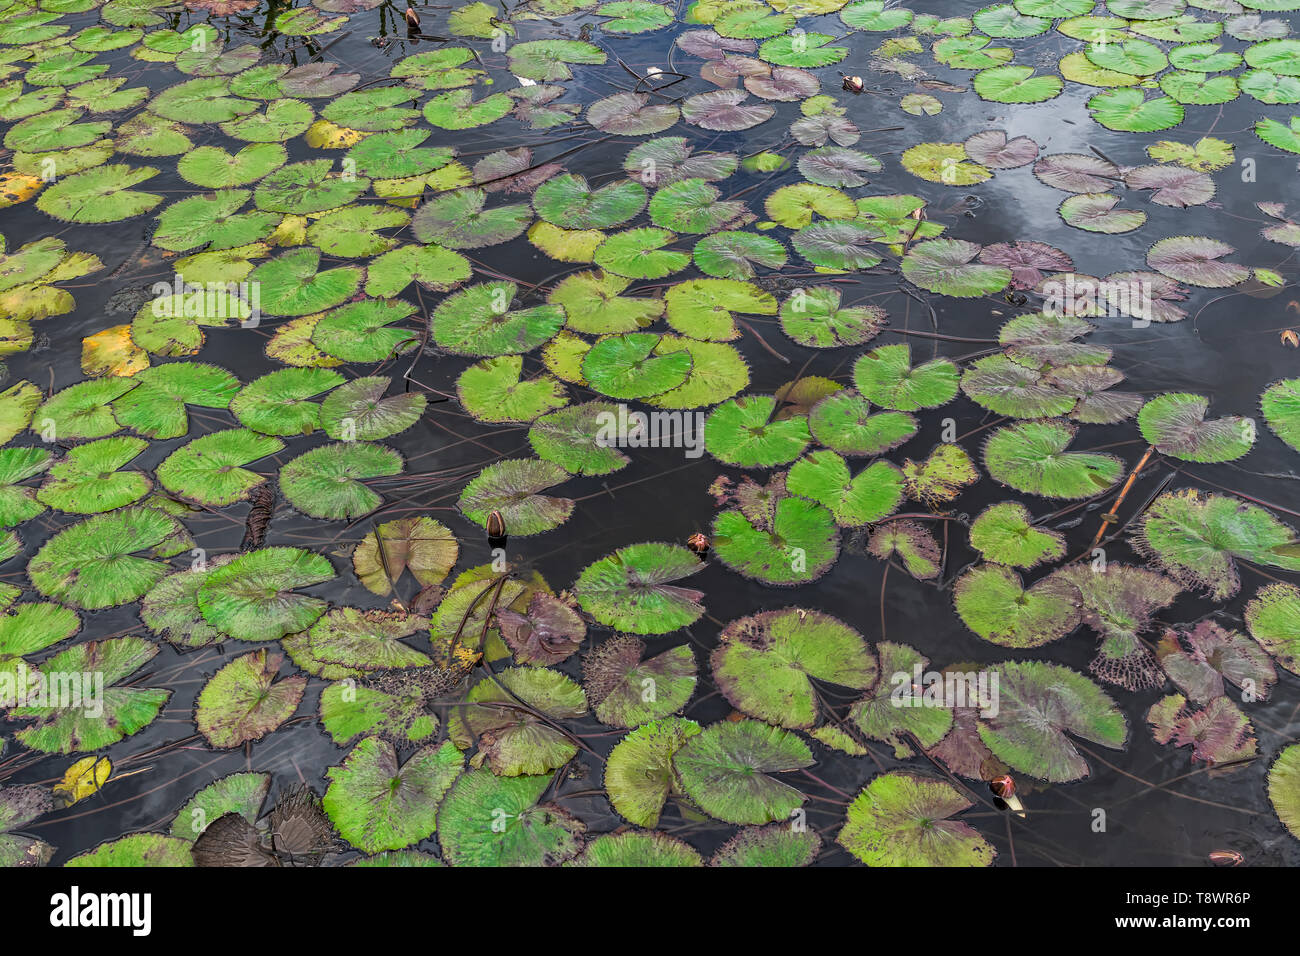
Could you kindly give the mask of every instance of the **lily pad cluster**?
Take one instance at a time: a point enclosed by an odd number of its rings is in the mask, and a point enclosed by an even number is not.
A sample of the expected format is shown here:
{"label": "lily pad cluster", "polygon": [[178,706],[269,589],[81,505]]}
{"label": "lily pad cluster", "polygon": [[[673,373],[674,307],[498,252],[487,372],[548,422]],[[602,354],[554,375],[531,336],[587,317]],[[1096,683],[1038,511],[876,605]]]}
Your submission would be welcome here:
{"label": "lily pad cluster", "polygon": [[[168,823],[67,855],[75,866],[799,866],[838,859],[873,865],[988,866],[1000,858],[998,828],[965,813],[1006,773],[1048,789],[1094,776],[1137,732],[1119,694],[1162,689],[1142,715],[1154,741],[1211,766],[1245,764],[1267,752],[1251,709],[1300,671],[1300,542],[1285,509],[1198,484],[1182,466],[1237,466],[1267,440],[1300,449],[1300,379],[1267,384],[1256,414],[1208,393],[1137,391],[1098,331],[1181,321],[1200,290],[1277,289],[1287,278],[1211,235],[1148,233],[1213,202],[1242,145],[1213,134],[1215,109],[1244,95],[1260,108],[1250,148],[1300,154],[1300,45],[1276,14],[1300,3],[1189,4],[1173,0],[1013,0],[942,18],[874,0],[699,0],[679,10],[650,0],[548,0],[507,11],[478,1],[427,12],[433,34],[379,41],[386,73],[355,73],[329,48],[379,16],[371,0],[324,0],[276,11],[264,44],[231,27],[255,0],[49,0],[0,3],[0,122],[10,167],[0,174],[0,209],[22,205],[43,234],[0,240],[0,355],[19,370],[0,397],[0,678],[31,675],[40,694],[0,698],[8,746],[57,765],[56,788],[0,780],[0,864],[44,865],[59,851],[33,834],[64,805],[113,787],[136,736],[176,707],[164,660],[199,661],[190,732],[211,753],[264,757],[272,743],[309,733],[335,757],[301,786],[277,769],[228,773],[197,788]],[[664,444],[708,455],[715,515],[690,542],[595,535],[584,503]],[[970,237],[957,211],[994,178],[1049,198],[1081,241],[1144,230],[1141,261],[1102,277],[1077,272],[1075,253],[1034,237]],[[974,99],[1024,111],[1083,92],[1091,122],[1111,133],[1211,130],[1106,152],[1048,152],[1034,137],[966,123]],[[883,633],[891,570],[997,651],[997,663],[935,662],[928,637]],[[32,365],[92,281],[114,285],[107,313],[83,328],[78,381]],[[813,583],[878,567],[882,608],[846,620],[816,608]],[[893,149],[855,93],[885,103],[879,86],[921,127],[949,131]],[[1273,757],[1268,794],[1284,826],[1298,829],[1300,762],[1293,747]],[[726,622],[709,611],[719,573],[782,592]],[[588,534],[599,546],[562,587],[547,582],[545,556]],[[43,691],[68,673],[102,677],[102,708],[87,710]],[[1300,248],[1300,230],[1282,203],[1259,202],[1267,243]],[[75,248],[81,234],[140,237],[119,268]],[[510,450],[464,466],[465,427],[515,438]],[[1245,591],[1240,618],[1183,619],[1182,600],[1228,601]],[[1088,675],[1043,657],[1067,639],[1097,643]],[[970,337],[948,321],[958,306],[997,314],[996,338]],[[831,754],[858,772],[847,795],[814,771]],[[726,833],[708,858],[667,820]],[[639,71],[616,53],[633,47],[662,53],[662,65]],[[1170,478],[1151,495],[1128,490],[1157,467]],[[526,258],[545,267],[527,280],[502,263]],[[1100,533],[1081,551],[1068,515]],[[587,147],[611,150],[607,169],[585,162]],[[261,372],[230,360],[255,347]]]}

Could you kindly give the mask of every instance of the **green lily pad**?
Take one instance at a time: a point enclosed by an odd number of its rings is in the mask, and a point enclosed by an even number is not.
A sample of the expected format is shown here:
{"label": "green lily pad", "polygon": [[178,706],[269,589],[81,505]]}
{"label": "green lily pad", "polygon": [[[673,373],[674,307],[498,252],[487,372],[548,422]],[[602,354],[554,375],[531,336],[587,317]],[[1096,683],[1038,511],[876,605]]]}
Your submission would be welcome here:
{"label": "green lily pad", "polygon": [[91,867],[131,868],[144,867],[191,867],[195,865],[191,855],[191,843],[186,840],[154,833],[138,833],[100,844],[93,850],[69,859],[64,866],[80,868]]}
{"label": "green lily pad", "polygon": [[1000,103],[1022,104],[1041,103],[1060,95],[1064,85],[1060,77],[1053,74],[1036,74],[1032,67],[1019,65],[1001,65],[982,70],[975,75],[972,86],[982,99]]}
{"label": "green lily pad", "polygon": [[200,790],[178,812],[170,830],[171,836],[192,842],[200,836],[208,825],[228,813],[238,813],[250,824],[255,823],[270,787],[272,776],[268,773],[243,772],[226,775]]}
{"label": "green lily pad", "polygon": [[[171,694],[170,690],[117,685],[151,660],[157,653],[157,648],[147,640],[137,637],[122,637],[76,645],[45,660],[38,668],[46,687],[53,688],[58,702],[43,704],[38,701],[9,709],[8,718],[35,721],[16,731],[15,737],[24,746],[40,752],[65,754],[98,751],[140,731],[154,721]],[[93,692],[88,687],[79,694],[75,686],[65,700],[66,675],[95,675],[96,686]],[[92,693],[94,706],[89,705]]]}
{"label": "green lily pad", "polygon": [[[629,831],[616,834],[602,834],[587,845],[580,856],[564,865],[579,867],[702,867],[704,862],[699,853],[683,841],[660,832],[644,831]],[[604,6],[619,6],[615,3]]]}
{"label": "green lily pad", "polygon": [[806,416],[775,420],[776,400],[773,396],[749,395],[729,400],[715,409],[705,421],[705,445],[710,454],[725,463],[742,467],[769,467],[790,462],[799,457],[812,440]]}
{"label": "green lily pad", "polygon": [[182,178],[197,186],[218,189],[249,185],[262,179],[270,173],[284,165],[287,159],[287,150],[277,143],[255,143],[244,147],[234,154],[215,146],[201,146],[187,152],[178,161],[177,172]]}
{"label": "green lily pad", "polygon": [[626,546],[586,567],[579,576],[572,590],[582,608],[600,623],[632,634],[666,634],[692,624],[704,614],[702,592],[672,584],[704,568],[697,557],[684,547],[654,542]]}
{"label": "green lily pad", "polygon": [[1209,421],[1204,418],[1210,401],[1202,396],[1185,393],[1170,393],[1153,398],[1144,405],[1138,416],[1138,423],[1144,438],[1160,453],[1184,460],[1199,462],[1220,462],[1238,459],[1250,451],[1255,439],[1255,421],[1238,416],[1229,416]]}
{"label": "green lily pad", "polygon": [[175,362],[142,370],[133,376],[136,386],[114,401],[112,408],[114,416],[119,423],[148,438],[163,439],[182,437],[190,430],[186,405],[225,410],[240,387],[238,379],[224,369],[198,362]]}
{"label": "green lily pad", "polygon": [[542,533],[563,524],[572,513],[574,503],[571,499],[542,495],[541,491],[566,480],[569,476],[563,469],[551,462],[535,459],[510,459],[489,464],[465,487],[457,505],[466,517],[485,527],[492,512],[500,512],[509,535],[527,536]]}
{"label": "green lily pad", "polygon": [[[178,521],[154,508],[139,506],[92,517],[57,533],[37,552],[28,565],[27,573],[40,593],[76,607],[95,609],[117,606],[137,600],[167,573],[167,566],[152,558],[169,557],[192,547],[193,541]],[[151,557],[138,556],[142,551]]]}
{"label": "green lily pad", "polygon": [[147,441],[126,436],[100,439],[72,449],[65,458],[52,466],[47,479],[37,494],[37,499],[44,504],[65,512],[81,514],[95,514],[121,508],[138,500],[148,493],[153,484],[139,471],[118,471],[145,450]]}
{"label": "green lily pad", "polygon": [[1268,780],[1268,791],[1270,800],[1279,818],[1291,834],[1300,838],[1300,745],[1293,745],[1283,750],[1270,769]]}
{"label": "green lily pad", "polygon": [[979,474],[968,454],[961,446],[953,444],[942,444],[935,448],[924,462],[917,463],[909,459],[901,465],[908,497],[935,506],[943,504],[956,498],[964,488],[978,480]]}
{"label": "green lily pad", "polygon": [[915,367],[911,365],[910,346],[901,344],[882,346],[864,354],[856,362],[853,369],[854,382],[861,394],[875,404],[885,408],[906,411],[941,407],[957,396],[959,374],[955,364],[945,359],[935,359]]}
{"label": "green lily pad", "polygon": [[832,450],[819,450],[811,453],[794,464],[786,480],[789,491],[817,502],[828,509],[841,527],[857,527],[878,521],[897,510],[903,499],[903,479],[898,467],[887,461],[875,461],[853,477],[844,459]]}
{"label": "green lily pad", "polygon": [[63,440],[101,438],[118,431],[121,427],[112,413],[111,403],[133,388],[135,383],[129,379],[113,377],[94,381],[81,382],[61,389],[36,409],[33,419],[56,438]]}
{"label": "green lily pad", "polygon": [[334,209],[347,205],[361,196],[370,187],[370,180],[354,174],[350,176],[338,173],[330,159],[319,159],[288,164],[277,169],[265,176],[257,185],[254,196],[255,206],[266,211],[297,215],[302,215]]}
{"label": "green lily pad", "polygon": [[1075,427],[1055,419],[1020,423],[996,430],[986,444],[984,451],[985,466],[994,479],[1019,491],[1053,498],[1076,499],[1094,496],[1113,486],[1123,475],[1123,462],[1113,455],[1065,451],[1074,436]]}
{"label": "green lily pad", "polygon": [[692,259],[688,253],[664,248],[676,240],[676,235],[668,230],[654,227],[639,227],[612,234],[596,247],[592,260],[608,272],[634,279],[651,279],[662,278],[686,268]]}
{"label": "green lily pad", "polygon": [[594,334],[610,334],[635,331],[650,324],[663,313],[665,305],[663,298],[624,296],[620,294],[632,283],[629,278],[593,271],[571,274],[557,285],[546,301],[564,308],[568,328],[578,332]]}
{"label": "green lily pad", "polygon": [[949,296],[969,298],[987,295],[1000,291],[1011,282],[1012,272],[1005,267],[980,264],[972,262],[980,252],[978,244],[956,239],[935,239],[915,244],[903,259],[902,268],[905,278],[924,289]]}
{"label": "green lily pad", "polygon": [[819,708],[812,679],[838,686],[864,690],[876,682],[877,663],[859,633],[837,619],[817,611],[790,608],[778,611],[769,611],[732,621],[719,635],[720,644],[710,657],[715,680],[723,695],[739,710],[751,716],[788,729],[807,729],[817,723]]}
{"label": "green lily pad", "polygon": [[701,728],[693,721],[675,717],[646,723],[631,732],[613,748],[605,765],[604,785],[614,808],[621,816],[635,824],[648,827],[656,826],[666,800],[678,787],[672,762],[675,754],[689,738],[699,733]]}
{"label": "green lily pad", "polygon": [[453,722],[464,727],[477,740],[479,751],[473,762],[474,767],[486,762],[497,775],[541,774],[562,766],[577,754],[578,749],[569,736],[556,729],[558,722],[579,717],[587,713],[587,700],[581,687],[566,675],[548,668],[527,666],[509,668],[476,684],[465,697],[466,703],[453,712]]}
{"label": "green lily pad", "polygon": [[565,320],[564,310],[554,304],[514,310],[509,309],[516,293],[515,283],[505,281],[492,281],[471,286],[446,298],[433,312],[431,322],[433,338],[439,346],[455,354],[475,356],[491,356],[525,353],[547,342],[560,330]]}
{"label": "green lily pad", "polygon": [[1079,610],[1067,594],[1042,583],[1026,589],[1015,572],[1005,567],[990,564],[975,567],[958,580],[953,594],[957,611],[963,622],[982,638],[1000,646],[1019,648],[1038,647],[1059,639],[1074,630],[1080,622]]}
{"label": "green lily pad", "polygon": [[1077,397],[1055,387],[1051,380],[1036,368],[1020,363],[1007,354],[995,354],[976,360],[961,376],[961,389],[976,403],[998,414],[1019,418],[1034,418],[1067,413],[1077,405]]}
{"label": "green lily pad", "polygon": [[213,507],[228,505],[248,498],[252,490],[266,481],[268,477],[241,467],[268,456],[275,455],[285,447],[282,441],[247,429],[235,428],[211,433],[195,439],[174,452],[158,466],[156,473],[161,484],[174,494]]}
{"label": "green lily pad", "polygon": [[1300,590],[1293,585],[1280,583],[1261,588],[1247,605],[1244,616],[1251,636],[1271,655],[1278,665],[1295,674],[1300,672]]}
{"label": "green lily pad", "polygon": [[429,666],[428,654],[402,643],[402,639],[429,627],[429,619],[416,614],[404,614],[400,611],[361,611],[353,607],[336,607],[315,623],[308,632],[307,648],[312,657],[320,661],[361,671],[377,671]]}
{"label": "green lily pad", "polygon": [[727,823],[760,824],[786,819],[803,804],[805,798],[801,792],[773,775],[809,767],[815,762],[806,744],[793,733],[755,720],[747,719],[735,722],[725,721],[710,726],[687,739],[673,755],[672,762],[684,791],[704,812]]}
{"label": "green lily pad", "polygon": [[799,497],[789,497],[778,501],[770,525],[752,520],[739,510],[724,511],[715,518],[713,525],[713,548],[720,561],[745,576],[771,586],[791,586],[813,581],[825,574],[838,558],[839,542],[835,517],[829,509],[818,503]]}
{"label": "green lily pad", "polygon": [[1169,129],[1181,123],[1184,117],[1184,107],[1169,96],[1162,96],[1146,99],[1143,90],[1135,88],[1121,88],[1097,93],[1087,103],[1095,121],[1104,127],[1115,131],[1145,133]]}
{"label": "green lily pad", "polygon": [[402,849],[432,835],[438,823],[439,803],[461,773],[463,758],[450,741],[437,748],[424,747],[401,764],[392,744],[370,736],[358,743],[340,765],[330,768],[327,772],[331,782],[322,800],[325,811],[343,838],[366,853]]}
{"label": "green lily pad", "polygon": [[1241,586],[1235,559],[1287,570],[1300,570],[1296,531],[1262,508],[1228,495],[1206,494],[1196,489],[1187,489],[1161,495],[1143,514],[1135,544],[1171,576],[1189,588],[1200,588],[1219,602],[1234,595]]}
{"label": "green lily pad", "polygon": [[1064,537],[1058,532],[1036,527],[1027,509],[1015,502],[1004,502],[990,506],[975,518],[970,527],[970,544],[989,561],[1013,567],[1030,568],[1042,563],[1060,560],[1065,554]]}
{"label": "green lily pad", "polygon": [[343,383],[343,376],[331,370],[318,368],[290,368],[269,373],[247,384],[230,401],[229,409],[243,425],[262,434],[282,436],[309,434],[320,425],[320,406],[308,399]]}
{"label": "green lily pad", "polygon": [[1072,602],[1080,609],[1083,622],[1098,633],[1102,639],[1098,655],[1090,664],[1090,670],[1104,680],[1134,691],[1161,685],[1165,676],[1153,654],[1139,636],[1152,626],[1155,613],[1173,602],[1182,589],[1178,583],[1154,571],[1111,561],[1102,570],[1079,564],[1070,565],[1055,572],[1043,585],[1057,588],[1061,597]]}
{"label": "green lily pad", "polygon": [[296,593],[294,589],[319,584],[334,578],[334,571],[328,560],[319,555],[298,548],[272,547],[248,552],[209,573],[198,590],[198,604],[204,620],[224,634],[239,640],[265,641],[305,630],[325,612],[325,600]]}
{"label": "green lily pad", "polygon": [[0,448],[0,526],[8,527],[20,524],[43,513],[46,507],[38,498],[36,489],[19,484],[46,471],[53,459],[52,453],[46,449],[35,447]]}
{"label": "green lily pad", "polygon": [[484,768],[463,773],[445,797],[438,812],[437,833],[444,859],[455,866],[476,866],[480,867],[553,865],[575,856],[580,848],[584,825],[561,809],[537,803],[550,786],[552,775],[501,777]]}
{"label": "green lily pad", "polygon": [[250,273],[248,281],[260,291],[260,304],[265,314],[279,316],[303,316],[329,309],[342,303],[354,294],[360,286],[364,275],[362,268],[343,266],[319,271],[321,250],[308,247],[286,252],[258,266]]}
{"label": "green lily pad", "polygon": [[361,736],[377,736],[399,745],[424,743],[437,732],[439,724],[437,716],[425,711],[423,695],[417,692],[391,694],[371,688],[341,682],[329,685],[321,694],[320,715],[321,725],[337,745],[347,746]]}
{"label": "green lily pad", "polygon": [[223,640],[223,635],[204,620],[198,605],[198,589],[206,578],[209,568],[207,564],[198,564],[190,569],[177,572],[164,577],[141,600],[140,618],[151,632],[181,647],[202,647]]}
{"label": "green lily pad", "polygon": [[999,677],[1000,700],[997,715],[981,720],[978,730],[982,742],[1013,769],[1050,782],[1067,782],[1084,778],[1091,770],[1067,734],[1113,749],[1123,749],[1128,737],[1128,722],[1113,700],[1089,679],[1064,666],[1037,661],[1009,661],[995,666]]}
{"label": "green lily pad", "polygon": [[948,818],[970,807],[972,802],[946,781],[903,772],[878,775],[862,791],[848,808],[845,824],[837,838],[839,843],[868,866],[900,866],[985,867],[991,864],[996,852],[970,824]]}
{"label": "green lily pad", "polygon": [[897,758],[905,759],[914,755],[912,739],[919,741],[922,747],[932,748],[945,738],[953,726],[953,709],[958,702],[946,700],[943,695],[944,685],[937,685],[929,692],[932,699],[936,690],[940,693],[937,699],[926,700],[927,691],[915,683],[914,675],[925,671],[929,661],[912,647],[884,640],[877,645],[880,678],[862,699],[855,703],[848,716],[862,736],[892,745]]}
{"label": "green lily pad", "polygon": [[564,229],[603,229],[627,223],[645,208],[647,196],[644,186],[633,180],[616,181],[593,191],[583,176],[567,174],[550,178],[538,187],[533,196],[533,208],[541,218]]}
{"label": "green lily pad", "polygon": [[914,417],[904,412],[888,411],[872,414],[870,402],[856,391],[845,389],[826,396],[817,402],[808,414],[808,425],[813,436],[819,443],[836,452],[846,455],[877,455],[904,443],[916,434],[918,425]]}
{"label": "green lily pad", "polygon": [[780,306],[781,329],[798,344],[816,348],[831,348],[862,344],[879,334],[887,315],[883,309],[872,305],[842,306],[841,292],[834,286],[817,286],[797,291]]}
{"label": "green lily pad", "polygon": [[302,675],[276,679],[283,655],[270,655],[263,649],[239,657],[222,667],[207,683],[198,696],[195,717],[196,727],[214,748],[231,748],[261,739],[284,723],[296,710],[306,688],[307,678]]}
{"label": "green lily pad", "polygon": [[333,389],[320,404],[320,426],[333,439],[373,441],[401,433],[418,422],[427,406],[427,400],[422,392],[406,392],[384,397],[391,384],[391,379],[381,376],[369,376],[352,380]]}
{"label": "green lily pad", "polygon": [[307,516],[331,520],[351,520],[375,510],[383,501],[383,497],[364,484],[364,480],[401,474],[405,462],[398,452],[386,446],[370,442],[346,441],[323,446],[311,450],[286,463],[280,473],[280,487],[289,503]]}
{"label": "green lily pad", "polygon": [[485,208],[488,194],[483,189],[456,189],[432,198],[421,205],[412,220],[412,231],[420,241],[456,250],[481,248],[506,242],[522,234],[532,220],[532,210],[526,205],[519,204]]}
{"label": "green lily pad", "polygon": [[632,727],[665,717],[684,708],[689,701],[696,683],[696,662],[689,646],[680,645],[643,661],[645,643],[631,636],[618,636],[603,643],[583,659],[584,688],[598,719],[609,726]]}
{"label": "green lily pad", "polygon": [[582,375],[591,386],[602,394],[619,399],[641,398],[666,392],[681,385],[686,381],[692,366],[691,352],[684,350],[655,354],[664,339],[659,334],[638,332],[609,336],[595,343],[582,359]]}
{"label": "green lily pad", "polygon": [[512,422],[529,422],[566,404],[568,399],[560,382],[549,375],[542,375],[527,381],[522,381],[522,357],[512,355],[486,359],[467,369],[457,381],[457,390],[462,405],[476,420],[495,423]]}
{"label": "green lily pad", "polygon": [[604,475],[617,471],[629,463],[629,457],[616,447],[600,441],[597,436],[602,423],[617,415],[618,407],[612,403],[600,402],[589,402],[556,411],[536,418],[527,436],[534,451],[540,458],[554,463],[575,475]]}

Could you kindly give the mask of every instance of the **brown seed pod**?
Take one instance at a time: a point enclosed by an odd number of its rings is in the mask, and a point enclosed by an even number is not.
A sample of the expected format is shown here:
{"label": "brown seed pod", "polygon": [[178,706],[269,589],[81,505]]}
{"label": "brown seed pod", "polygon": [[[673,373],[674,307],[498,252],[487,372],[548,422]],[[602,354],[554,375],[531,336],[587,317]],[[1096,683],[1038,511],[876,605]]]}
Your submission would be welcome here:
{"label": "brown seed pod", "polygon": [[1016,790],[1015,784],[1013,778],[1008,775],[1000,775],[989,781],[990,789],[996,796],[1004,800],[1015,796]]}
{"label": "brown seed pod", "polygon": [[498,539],[505,538],[507,533],[504,519],[499,511],[494,510],[488,516],[486,522],[486,529],[488,537],[492,539]]}
{"label": "brown seed pod", "polygon": [[1208,857],[1211,863],[1217,866],[1237,866],[1244,862],[1244,858],[1242,854],[1236,851],[1230,850],[1216,850],[1209,853]]}
{"label": "brown seed pod", "polygon": [[405,12],[405,20],[409,30],[418,31],[420,27],[420,17],[412,7],[408,6]]}
{"label": "brown seed pod", "polygon": [[1281,332],[1280,339],[1281,343],[1293,348],[1300,348],[1300,337],[1295,329],[1286,329]]}
{"label": "brown seed pod", "polygon": [[702,558],[708,553],[710,547],[710,543],[708,539],[704,534],[698,532],[693,534],[688,538],[687,543],[688,548],[699,557]]}
{"label": "brown seed pod", "polygon": [[845,75],[843,79],[843,89],[848,92],[859,94],[864,91],[864,82],[860,76],[852,75]]}

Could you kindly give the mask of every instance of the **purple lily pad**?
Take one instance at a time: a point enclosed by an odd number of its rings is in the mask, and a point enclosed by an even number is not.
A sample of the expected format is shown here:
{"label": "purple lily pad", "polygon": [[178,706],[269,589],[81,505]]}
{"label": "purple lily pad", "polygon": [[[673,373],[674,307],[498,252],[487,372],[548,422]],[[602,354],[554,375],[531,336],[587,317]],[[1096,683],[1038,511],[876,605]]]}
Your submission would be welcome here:
{"label": "purple lily pad", "polygon": [[738,131],[752,128],[771,118],[775,112],[775,108],[766,104],[745,104],[748,93],[738,90],[716,90],[695,95],[684,101],[681,110],[683,119],[689,124],[715,131]]}
{"label": "purple lily pad", "polygon": [[1146,165],[1127,170],[1124,175],[1125,181],[1130,188],[1154,190],[1151,200],[1157,204],[1184,208],[1209,202],[1215,196],[1216,188],[1212,179],[1208,174],[1176,165]]}
{"label": "purple lily pad", "polygon": [[815,75],[804,70],[790,67],[774,67],[768,75],[746,76],[744,83],[746,89],[755,95],[767,100],[786,102],[802,100],[820,91],[820,81]]}
{"label": "purple lily pad", "polygon": [[1027,136],[1019,136],[1009,140],[1004,130],[987,130],[974,134],[963,143],[967,154],[975,162],[992,169],[1012,169],[1026,165],[1037,158],[1040,150],[1038,144]]}
{"label": "purple lily pad", "polygon": [[[1102,280],[1101,297],[1104,303],[1123,314],[1133,315],[1154,322],[1177,322],[1186,317],[1186,311],[1172,303],[1186,301],[1188,291],[1172,279],[1159,273],[1142,271],[1111,273]],[[1139,316],[1132,310],[1133,300],[1131,289],[1141,290],[1140,300],[1145,302],[1146,316]],[[1123,297],[1113,298],[1107,290],[1116,290],[1129,289],[1128,303],[1123,302]]]}
{"label": "purple lily pad", "polygon": [[531,193],[544,181],[564,171],[564,166],[554,163],[547,163],[534,166],[532,162],[532,150],[526,147],[521,147],[511,150],[499,150],[486,156],[473,166],[474,184],[488,192]]}
{"label": "purple lily pad", "polygon": [[1115,186],[1121,177],[1119,168],[1101,158],[1085,154],[1064,153],[1046,156],[1035,164],[1033,170],[1035,176],[1044,183],[1055,188],[1074,193],[1102,193]]}
{"label": "purple lily pad", "polygon": [[830,141],[845,147],[854,145],[861,137],[860,128],[847,118],[826,112],[814,116],[802,117],[791,124],[790,131],[797,141],[806,146],[824,146]]}
{"label": "purple lily pad", "polygon": [[1031,241],[1015,241],[1008,243],[998,243],[985,247],[981,252],[979,258],[981,262],[992,265],[1006,266],[1012,270],[1012,287],[1020,289],[1034,288],[1042,279],[1044,270],[1057,271],[1073,270],[1073,260],[1063,251],[1044,243]]}
{"label": "purple lily pad", "polygon": [[588,109],[587,120],[594,127],[604,132],[629,135],[647,135],[664,131],[675,125],[680,115],[677,106],[665,103],[650,103],[651,97],[646,93],[622,92],[596,101]]}
{"label": "purple lily pad", "polygon": [[752,53],[758,48],[755,40],[722,37],[712,30],[693,30],[682,33],[676,40],[677,46],[689,54],[711,60],[721,60],[728,52],[743,53]]}
{"label": "purple lily pad", "polygon": [[1268,655],[1256,642],[1234,630],[1228,630],[1208,618],[1190,628],[1185,626],[1167,631],[1157,650],[1162,666],[1173,681],[1195,703],[1204,705],[1225,694],[1225,681],[1247,692],[1256,700],[1267,699],[1271,688],[1277,681],[1277,673]]}
{"label": "purple lily pad", "polygon": [[1225,288],[1238,284],[1250,276],[1250,269],[1240,264],[1220,261],[1223,257],[1234,253],[1235,249],[1226,243],[1205,236],[1176,236],[1157,241],[1147,253],[1147,264],[1158,272],[1185,284],[1208,288]]}
{"label": "purple lily pad", "polygon": [[509,609],[497,610],[496,615],[502,637],[515,653],[515,662],[543,666],[555,664],[568,658],[581,646],[586,634],[586,626],[577,612],[567,604],[545,592],[539,591],[533,595],[525,615]]}
{"label": "purple lily pad", "polygon": [[1191,746],[1193,758],[1215,764],[1252,757],[1257,753],[1256,742],[1250,722],[1237,706],[1226,697],[1217,697],[1203,710],[1193,711],[1180,693],[1164,698],[1152,706],[1147,716],[1157,742],[1163,744],[1171,743],[1176,747]]}

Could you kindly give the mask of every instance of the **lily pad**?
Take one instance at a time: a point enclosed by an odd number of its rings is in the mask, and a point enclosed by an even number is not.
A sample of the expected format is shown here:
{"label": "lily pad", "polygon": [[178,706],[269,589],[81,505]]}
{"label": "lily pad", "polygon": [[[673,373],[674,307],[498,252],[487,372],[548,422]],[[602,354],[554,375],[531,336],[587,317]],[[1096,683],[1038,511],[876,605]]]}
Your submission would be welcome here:
{"label": "lily pad", "polygon": [[331,782],[321,803],[343,839],[367,853],[402,849],[432,835],[438,822],[438,804],[461,772],[463,759],[450,740],[438,748],[426,747],[400,763],[392,744],[369,736],[358,743],[339,766],[333,767],[327,772]]}
{"label": "lily pad", "polygon": [[991,864],[997,852],[969,824],[948,818],[970,807],[970,801],[946,781],[903,772],[878,775],[849,805],[845,824],[838,837],[838,842],[868,866],[945,866],[985,867]]}
{"label": "lily pad", "polygon": [[729,823],[759,824],[786,819],[805,802],[802,792],[772,775],[805,768],[814,762],[807,745],[789,731],[747,719],[734,722],[717,723],[688,738],[673,756],[673,764],[686,794],[709,815]]}
{"label": "lily pad", "polygon": [[689,550],[676,545],[654,542],[626,546],[590,565],[582,571],[572,590],[582,608],[599,622],[622,631],[638,634],[664,634],[692,624],[703,615],[702,592],[672,584],[701,570],[704,566]]}
{"label": "lily pad", "polygon": [[198,604],[204,620],[223,633],[238,640],[267,641],[304,630],[325,612],[325,600],[296,593],[295,588],[308,587],[333,579],[334,571],[328,559],[298,548],[272,547],[249,552],[210,572],[198,590]]}
{"label": "lily pad", "polygon": [[580,848],[584,825],[561,809],[537,803],[550,786],[551,775],[500,777],[485,769],[468,771],[460,776],[447,794],[438,810],[437,833],[444,859],[455,866],[539,866],[559,863],[576,855]]}
{"label": "lily pad", "polygon": [[843,687],[864,689],[876,682],[877,663],[859,633],[837,619],[817,611],[791,608],[778,611],[769,611],[732,621],[723,629],[711,658],[714,677],[722,693],[733,705],[746,714],[789,729],[811,728],[817,721],[819,708],[812,679]]}
{"label": "lily pad", "polygon": [[1067,734],[1113,749],[1122,749],[1128,738],[1127,720],[1111,698],[1089,679],[1064,666],[1036,661],[1009,661],[997,666],[1001,699],[997,715],[980,721],[978,730],[981,739],[997,757],[1019,772],[1053,782],[1067,782],[1087,777],[1091,770]]}
{"label": "lily pad", "polygon": [[238,658],[221,668],[207,683],[198,696],[195,718],[196,726],[213,747],[229,748],[260,739],[277,728],[295,712],[306,688],[307,677],[299,675],[276,680],[283,654],[268,655],[267,650],[259,650]]}
{"label": "lily pad", "polygon": [[986,444],[984,452],[985,464],[993,478],[1017,490],[1053,498],[1076,499],[1094,496],[1113,486],[1123,474],[1123,462],[1113,455],[1065,451],[1074,437],[1075,427],[1057,420],[1026,422],[996,430]]}

